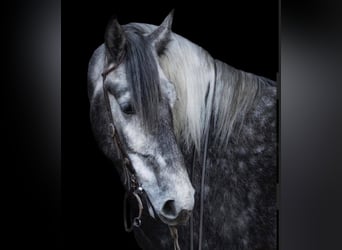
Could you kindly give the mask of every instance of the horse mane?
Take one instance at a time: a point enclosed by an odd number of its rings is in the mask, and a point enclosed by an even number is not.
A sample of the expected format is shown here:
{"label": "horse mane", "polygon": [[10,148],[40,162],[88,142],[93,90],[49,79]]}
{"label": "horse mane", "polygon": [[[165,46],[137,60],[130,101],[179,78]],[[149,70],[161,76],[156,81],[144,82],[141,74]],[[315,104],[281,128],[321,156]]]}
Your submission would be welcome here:
{"label": "horse mane", "polygon": [[152,47],[149,41],[141,34],[142,30],[138,27],[126,25],[124,29],[126,37],[126,52],[125,56],[126,66],[126,72],[129,89],[132,94],[132,105],[137,115],[139,115],[144,124],[142,125],[146,128],[152,128],[158,125],[158,107],[161,100],[161,95],[157,64],[156,63],[154,56],[152,52]]}
{"label": "horse mane", "polygon": [[274,85],[274,82],[266,78],[234,68],[220,61],[216,60],[217,75],[216,76],[216,94],[214,98],[213,113],[213,125],[215,129],[214,140],[220,148],[226,148],[232,133],[237,134],[236,139],[238,139],[240,131],[244,123],[247,113],[258,106],[258,101],[262,95],[262,91],[265,87]]}
{"label": "horse mane", "polygon": [[[211,57],[209,53],[202,48],[186,39],[172,32],[172,38],[159,57],[159,62],[164,72],[170,81],[175,85],[177,96],[177,100],[172,111],[173,112],[174,128],[177,139],[179,143],[184,145],[186,149],[191,149],[193,144],[198,152],[200,152],[203,144],[204,136],[209,130],[219,147],[226,148],[232,132],[241,128],[245,116],[251,109],[259,98],[263,87],[274,84],[271,80],[240,70],[234,68],[222,62]],[[132,23],[131,25],[138,27],[146,33],[151,32],[157,27],[153,25],[137,23]]]}

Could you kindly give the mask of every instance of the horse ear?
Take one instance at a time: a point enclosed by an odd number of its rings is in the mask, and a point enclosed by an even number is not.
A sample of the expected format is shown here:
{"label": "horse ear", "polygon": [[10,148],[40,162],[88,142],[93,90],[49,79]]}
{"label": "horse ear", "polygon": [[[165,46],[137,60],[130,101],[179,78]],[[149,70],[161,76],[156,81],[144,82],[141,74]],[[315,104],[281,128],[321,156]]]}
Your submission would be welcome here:
{"label": "horse ear", "polygon": [[172,10],[164,20],[161,25],[150,34],[149,33],[149,38],[151,41],[153,46],[156,50],[158,54],[161,54],[162,52],[165,48],[167,44],[170,40],[171,32],[172,21],[173,21],[174,10]]}
{"label": "horse ear", "polygon": [[107,49],[109,56],[110,60],[114,62],[115,63],[119,61],[123,54],[126,41],[126,39],[125,35],[121,26],[118,22],[116,17],[112,17],[108,24],[105,31],[105,45]]}

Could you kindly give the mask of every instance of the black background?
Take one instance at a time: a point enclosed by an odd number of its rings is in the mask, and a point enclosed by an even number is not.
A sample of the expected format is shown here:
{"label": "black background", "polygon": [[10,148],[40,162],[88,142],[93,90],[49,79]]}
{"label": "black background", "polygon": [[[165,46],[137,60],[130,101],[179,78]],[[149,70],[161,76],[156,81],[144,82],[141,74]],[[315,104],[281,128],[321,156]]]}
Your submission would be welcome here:
{"label": "black background", "polygon": [[214,57],[240,69],[268,77],[275,80],[278,69],[278,10],[276,1],[266,1],[261,4],[253,1],[220,4],[212,2],[200,3],[186,6],[163,2],[156,5],[136,5],[131,2],[124,4],[118,4],[113,1],[96,1],[96,4],[87,1],[82,4],[82,8],[64,3],[62,8],[62,175],[63,227],[65,231],[65,244],[69,247],[90,247],[94,249],[106,249],[113,248],[120,242],[125,244],[125,249],[135,249],[136,245],[133,234],[124,233],[122,215],[123,189],[113,166],[106,160],[97,147],[93,138],[89,122],[89,107],[87,95],[87,64],[94,50],[103,42],[104,30],[108,20],[115,13],[120,23],[141,22],[159,25],[171,10],[175,8],[173,31],[185,37],[204,48]]}

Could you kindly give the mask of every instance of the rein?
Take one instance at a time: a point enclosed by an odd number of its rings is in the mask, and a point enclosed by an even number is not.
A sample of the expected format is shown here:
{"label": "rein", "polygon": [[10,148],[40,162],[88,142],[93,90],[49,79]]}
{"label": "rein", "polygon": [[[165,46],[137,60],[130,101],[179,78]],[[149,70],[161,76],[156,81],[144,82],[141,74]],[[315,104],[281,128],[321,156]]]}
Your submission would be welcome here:
{"label": "rein", "polygon": [[[203,154],[202,162],[201,181],[200,202],[199,234],[198,245],[198,250],[202,250],[203,229],[203,225],[204,203],[204,192],[205,178],[205,174],[207,163],[207,157],[208,145],[210,130],[210,126],[204,135]],[[190,218],[190,250],[194,250],[194,225],[193,213]],[[194,147],[193,152],[193,156],[191,174],[191,178],[192,184],[194,181],[194,173],[196,157],[196,151]],[[217,74],[216,63],[215,61],[213,62],[214,66],[214,80],[213,93],[213,97],[215,96],[216,88],[216,76]],[[212,97],[212,101],[211,105],[213,106],[214,100]],[[210,112],[209,123],[211,120],[211,114]]]}

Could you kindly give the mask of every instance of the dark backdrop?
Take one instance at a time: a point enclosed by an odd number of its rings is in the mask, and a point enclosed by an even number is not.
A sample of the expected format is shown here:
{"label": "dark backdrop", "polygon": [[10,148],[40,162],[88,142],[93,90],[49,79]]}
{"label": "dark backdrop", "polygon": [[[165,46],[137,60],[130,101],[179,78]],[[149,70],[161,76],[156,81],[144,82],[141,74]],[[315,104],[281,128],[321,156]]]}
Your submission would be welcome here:
{"label": "dark backdrop", "polygon": [[[88,123],[88,101],[86,96],[85,71],[91,52],[101,41],[107,15],[117,12],[121,20],[135,21],[155,19],[158,24],[171,7],[162,3],[154,9],[137,7],[129,0],[130,8],[115,8],[115,1],[109,5],[96,0],[91,4],[83,3],[73,7],[70,1],[63,1],[61,19],[60,0],[54,1],[33,0],[21,1],[12,0],[2,2],[2,52],[3,66],[2,82],[1,150],[2,212],[3,244],[13,249],[89,249],[134,249],[129,247],[117,247],[118,242],[132,243],[126,240],[129,234],[115,233],[113,228],[122,230],[121,215],[115,212],[115,207],[121,208],[121,202],[116,199],[122,195],[116,174],[110,171],[111,167],[94,146]],[[283,0],[281,18],[281,140],[280,243],[281,249],[339,249],[342,218],[341,172],[341,78],[342,38],[341,1],[324,0],[293,2]],[[227,7],[210,1],[206,6],[176,7],[175,25],[174,30],[202,45],[217,57],[235,66],[254,72],[272,76],[277,68],[276,18],[275,1],[227,3]],[[60,231],[60,149],[60,103],[60,22],[62,18],[63,49],[62,53],[63,69],[62,96],[63,130],[62,197],[64,238]],[[219,30],[228,30],[228,36],[217,36]],[[206,23],[211,29],[202,30]],[[246,39],[251,34],[252,39]]]}
{"label": "dark backdrop", "polygon": [[137,249],[133,234],[124,233],[122,215],[123,188],[113,166],[102,154],[97,147],[91,131],[89,120],[89,104],[87,94],[87,68],[88,62],[93,52],[103,41],[104,30],[110,16],[116,14],[120,23],[125,24],[131,22],[143,22],[159,25],[171,9],[175,8],[173,31],[185,37],[206,49],[212,56],[240,69],[268,77],[275,80],[278,69],[278,10],[277,1],[241,1],[237,3],[223,2],[219,4],[209,0],[204,4],[197,3],[193,6],[168,3],[160,3],[156,5],[136,5],[130,1],[124,4],[113,1],[85,1],[80,5],[72,5],[68,2],[63,2],[62,7],[62,227],[64,235],[64,244],[65,248],[122,249],[118,244],[125,243],[124,249]]}

